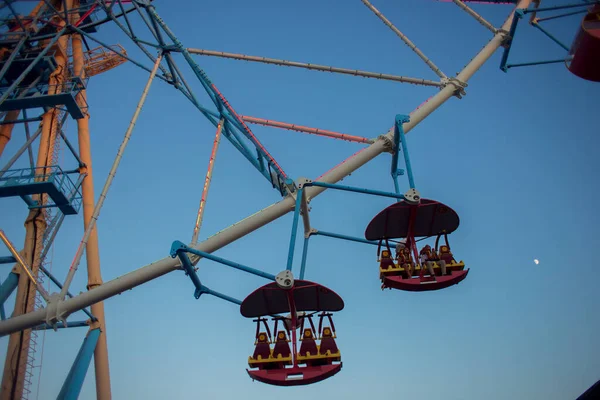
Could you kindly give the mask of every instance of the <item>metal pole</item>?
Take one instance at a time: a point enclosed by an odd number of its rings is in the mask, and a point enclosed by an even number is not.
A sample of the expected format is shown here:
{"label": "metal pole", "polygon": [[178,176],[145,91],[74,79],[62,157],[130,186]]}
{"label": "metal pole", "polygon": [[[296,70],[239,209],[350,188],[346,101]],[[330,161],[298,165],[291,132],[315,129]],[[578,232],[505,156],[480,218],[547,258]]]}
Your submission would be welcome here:
{"label": "metal pole", "polygon": [[[14,400],[22,397],[26,382],[27,361],[29,357],[31,333],[31,329],[25,329],[10,336],[6,354],[12,355],[5,360],[0,393],[0,400]],[[55,57],[57,68],[51,73],[49,82],[50,89],[48,94],[52,95],[60,92],[65,75],[67,62],[66,53],[68,38],[64,33],[66,28],[62,28],[59,32],[53,35],[43,50],[10,86],[15,90],[23,79],[34,67],[49,50],[56,50]],[[29,212],[25,222],[25,236],[23,253],[23,258],[31,268],[33,275],[37,277],[41,260],[40,255],[43,249],[43,238],[47,223],[44,210],[36,209]],[[48,166],[48,160],[52,160],[56,149],[55,144],[58,130],[57,121],[58,110],[54,107],[44,114],[36,164],[42,171]],[[20,274],[13,312],[13,316],[25,315],[34,311],[36,291],[32,282],[26,274]],[[46,193],[34,197],[41,205],[45,205],[47,197]],[[10,94],[8,90],[3,98]]]}
{"label": "metal pole", "polygon": [[216,157],[217,151],[219,146],[222,128],[224,123],[224,119],[221,119],[218,124],[209,161],[208,169],[206,174],[204,186],[200,202],[199,208],[191,242],[193,245],[197,245],[199,233],[202,222],[205,209],[206,202],[211,181],[214,164]]}
{"label": "metal pole", "polygon": [[386,25],[399,36],[401,40],[423,60],[439,77],[443,79],[447,79],[447,77],[429,58],[425,56],[423,52],[417,48],[415,44],[405,35],[392,24],[384,15],[367,0],[361,0],[376,16],[380,18],[385,25]]}
{"label": "metal pole", "polygon": [[306,265],[308,248],[310,236],[306,236],[304,240],[302,257],[299,278],[301,280],[305,279],[304,278]]}
{"label": "metal pole", "polygon": [[497,31],[495,27],[476,12],[465,4],[463,1],[459,0],[452,0],[453,2],[466,12],[473,17],[482,25],[488,29],[493,33],[497,33]]}
{"label": "metal pole", "polygon": [[101,331],[98,327],[89,331],[88,335],[85,338],[66,379],[58,396],[57,399],[62,400],[77,400],[84,382],[89,366],[100,336],[101,336]]}
{"label": "metal pole", "polygon": [[132,132],[143,105],[146,99],[150,87],[159,65],[162,58],[162,53],[157,58],[141,97],[125,135],[125,137],[119,149],[114,162],[99,198],[98,202],[95,206],[93,213],[77,251],[60,294],[60,298],[64,299],[78,266],[84,251],[86,245],[94,227],[110,186],[114,178],[125,149],[131,137]]}
{"label": "metal pole", "polygon": [[408,77],[379,73],[370,72],[315,64],[289,61],[278,59],[263,57],[207,50],[202,49],[188,48],[187,51],[191,54],[210,56],[255,62],[307,69],[325,72],[336,73],[385,80],[421,85],[439,87],[443,85],[439,82],[425,79]]}
{"label": "metal pole", "polygon": [[[84,230],[88,230],[92,224],[95,206],[95,193],[91,150],[89,122],[89,108],[85,110],[83,118],[77,119],[77,125],[79,152],[79,157],[67,139],[66,135],[62,134],[63,138],[78,161],[80,174],[85,175],[81,184],[82,196],[82,209]],[[89,316],[93,316],[90,329],[100,329],[100,334],[94,349],[94,364],[96,395],[97,400],[111,400],[111,387],[106,324],[103,301],[91,305],[91,313],[84,309]],[[97,229],[92,227],[85,249],[87,269],[87,290],[91,289],[102,284],[102,280]],[[83,43],[81,35],[75,33],[71,35],[74,75],[85,79]],[[82,110],[87,104],[87,92],[84,88],[78,94],[76,99]],[[79,18],[79,14],[72,14],[73,20]],[[71,297],[68,289],[63,292]],[[64,288],[57,284],[62,293]]]}
{"label": "metal pole", "polygon": [[[179,261],[170,257],[162,259],[106,283],[94,289],[62,302],[61,307],[66,316],[85,307],[116,295],[173,271],[179,269]],[[286,198],[270,206],[198,244],[195,249],[211,253],[223,247],[294,210],[295,201],[290,195]],[[347,176],[389,148],[387,144],[391,137],[389,132],[386,139],[377,139],[374,144],[368,147],[321,177],[322,181],[333,183],[338,181]],[[492,55],[502,44],[506,34],[500,30],[489,43],[470,61],[458,76],[461,81],[466,82]],[[452,85],[448,85],[434,96],[424,105],[411,115],[411,121],[403,125],[406,134],[447,100],[453,96],[455,89]],[[0,322],[0,336],[38,325],[45,321],[47,309],[41,309],[33,312]],[[309,201],[327,189],[313,186],[306,188]],[[510,26],[515,13],[512,13],[503,26],[504,31]],[[527,7],[531,0],[521,0],[517,6],[521,8]]]}
{"label": "metal pole", "polygon": [[362,137],[325,130],[317,128],[313,128],[292,124],[247,116],[240,116],[245,122],[280,128],[322,136],[329,137],[336,139],[346,140],[351,142],[355,142],[368,144],[372,144],[375,140]]}
{"label": "metal pole", "polygon": [[413,176],[412,169],[404,131],[403,128],[403,123],[408,122],[408,116],[402,115],[398,115],[396,118],[395,134],[396,133],[400,139],[402,149],[410,187],[411,189],[415,189],[414,177]]}
{"label": "metal pole", "polygon": [[37,130],[32,137],[29,138],[26,142],[13,156],[8,162],[5,167],[0,170],[0,177],[2,177],[6,171],[8,171],[10,168],[16,161],[25,151],[25,150],[30,149],[31,144],[35,141],[42,131],[41,125]]}
{"label": "metal pole", "polygon": [[287,263],[287,270],[291,271],[292,267],[297,233],[298,223],[301,206],[302,201],[304,194],[305,188],[300,188],[296,194],[295,206],[293,218],[291,235]]}
{"label": "metal pole", "polygon": [[0,229],[0,240],[2,240],[13,256],[17,261],[17,263],[27,275],[37,290],[47,303],[49,299],[49,295],[43,286],[39,285],[34,273],[27,263],[21,256],[14,246],[10,241],[5,234],[3,230]]}

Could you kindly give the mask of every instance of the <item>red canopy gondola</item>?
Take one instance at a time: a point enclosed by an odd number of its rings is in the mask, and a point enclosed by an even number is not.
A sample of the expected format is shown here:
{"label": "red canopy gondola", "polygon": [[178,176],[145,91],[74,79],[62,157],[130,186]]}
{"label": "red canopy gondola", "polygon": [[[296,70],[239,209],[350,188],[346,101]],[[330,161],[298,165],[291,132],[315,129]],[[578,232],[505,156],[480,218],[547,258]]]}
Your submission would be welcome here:
{"label": "red canopy gondola", "polygon": [[[442,289],[458,283],[465,279],[468,273],[468,269],[464,270],[464,263],[455,261],[450,252],[446,234],[453,232],[458,228],[460,221],[458,214],[451,208],[437,201],[422,198],[419,204],[410,204],[405,201],[398,202],[388,207],[375,216],[366,228],[365,235],[366,240],[377,240],[386,244],[385,254],[380,261],[380,276],[382,283],[382,288],[391,288],[408,291],[428,291]],[[437,257],[437,240],[435,250],[436,258],[429,259],[431,266],[419,265],[419,256],[416,245],[415,237],[429,237],[442,235],[446,238],[445,252],[451,258],[442,262]],[[392,260],[388,239],[406,238],[406,250],[401,254],[396,256],[397,264]],[[424,271],[431,268],[429,276],[425,276]]]}
{"label": "red canopy gondola", "polygon": [[445,233],[451,233],[457,229],[460,221],[457,213],[449,207],[434,200],[422,199],[419,205],[411,205],[404,201],[393,204],[382,211],[370,222],[365,231],[365,238],[368,240],[381,240],[397,238],[405,238],[409,236],[409,225],[412,209],[417,210],[412,231],[412,237],[423,237],[434,236]]}
{"label": "red canopy gondola", "polygon": [[570,71],[577,76],[584,79],[596,82],[600,82],[600,4],[596,4],[583,19],[578,32],[570,50],[573,59],[567,64]]}
{"label": "red canopy gondola", "polygon": [[[297,352],[296,331],[298,325],[298,311],[339,311],[343,309],[344,303],[340,296],[322,285],[308,281],[296,280],[290,289],[282,288],[275,282],[262,286],[245,298],[240,307],[241,315],[250,318],[286,313],[290,313],[291,323],[292,349],[290,353],[287,337],[283,331],[274,333],[278,338],[272,351],[266,339],[266,335],[261,336],[257,333],[255,356],[249,358],[249,366],[258,369],[247,369],[249,376],[254,380],[277,386],[292,386],[312,384],[331,377],[341,370],[340,353],[331,332],[334,328],[330,316],[328,316],[331,326],[321,338],[321,347],[315,343],[315,330],[311,321],[311,329],[304,329],[301,348]],[[323,316],[319,325],[319,336],[321,333]],[[275,317],[276,323],[282,317]]]}

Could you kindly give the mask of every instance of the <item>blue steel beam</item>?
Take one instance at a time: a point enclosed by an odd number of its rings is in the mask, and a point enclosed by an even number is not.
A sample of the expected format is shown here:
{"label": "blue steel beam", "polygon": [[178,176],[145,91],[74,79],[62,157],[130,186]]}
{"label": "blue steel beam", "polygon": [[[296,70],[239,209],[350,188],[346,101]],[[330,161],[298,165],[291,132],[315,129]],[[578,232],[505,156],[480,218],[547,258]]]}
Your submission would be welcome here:
{"label": "blue steel beam", "polygon": [[[198,300],[203,292],[201,282],[190,260],[185,251],[177,250],[174,254],[179,258],[186,273],[190,278],[195,287],[194,297]],[[173,247],[172,248],[171,254],[173,257]],[[176,246],[176,242],[174,241],[173,246]]]}
{"label": "blue steel beam", "polygon": [[558,63],[563,63],[568,61],[572,59],[572,56],[570,56],[562,59],[548,60],[544,61],[528,62],[524,63],[510,64],[506,65],[506,69],[508,69],[518,67],[529,66],[542,65]]}
{"label": "blue steel beam", "polygon": [[0,285],[0,316],[2,320],[5,320],[6,318],[4,307],[4,303],[16,288],[18,285],[19,275],[13,272],[11,272],[8,276],[6,280]]}
{"label": "blue steel beam", "polygon": [[335,238],[350,241],[361,243],[374,245],[378,246],[380,242],[376,241],[372,241],[356,237],[345,235],[322,231],[317,230],[317,231],[312,232],[312,234]]}
{"label": "blue steel beam", "polygon": [[27,38],[25,35],[18,43],[16,47],[12,51],[8,59],[6,60],[4,65],[0,71],[0,81],[2,80],[5,74],[8,70],[10,65],[15,58],[19,53],[21,49],[21,48],[25,43]]}
{"label": "blue steel beam", "polygon": [[[565,5],[539,8],[535,8],[525,9],[522,10],[524,14],[528,14],[533,12],[537,13],[541,12],[559,10],[572,8],[583,7],[588,7],[595,4],[600,4],[600,0],[595,1],[587,1],[583,3],[577,3]],[[516,10],[519,11],[521,10]]]}
{"label": "blue steel beam", "polygon": [[88,327],[89,325],[88,321],[75,321],[71,322],[68,322],[66,327],[63,322],[59,322],[54,326],[47,324],[42,324],[37,326],[32,329],[36,330],[65,329],[69,328],[82,327]]}
{"label": "blue steel beam", "polygon": [[239,300],[221,293],[214,291],[203,285],[201,287],[201,293],[204,294],[209,294],[218,298],[225,300],[234,304],[241,305],[242,301]]}
{"label": "blue steel beam", "polygon": [[303,247],[302,259],[301,264],[299,279],[302,280],[304,279],[306,265],[308,248],[310,236],[306,237],[305,236]]}
{"label": "blue steel beam", "polygon": [[412,170],[406,139],[403,127],[403,123],[411,121],[409,115],[400,115],[400,114],[396,116],[395,123],[395,135],[399,136],[403,153],[404,160],[410,187],[411,189],[415,189],[415,185]]}
{"label": "blue steel beam", "polygon": [[[405,172],[403,170],[399,170],[398,167],[400,148],[401,137],[400,132],[397,126],[398,122],[398,118],[400,117],[400,124],[406,123],[410,121],[410,117],[407,115],[396,115],[396,121],[394,133],[394,145],[395,151],[392,157],[391,173],[393,180],[395,191],[398,194],[400,194],[400,190],[398,180],[398,176],[403,174]],[[402,135],[404,134],[402,125],[400,125],[400,128]],[[404,149],[404,146],[401,147]],[[400,201],[400,199],[397,200]]]}
{"label": "blue steel beam", "polygon": [[298,227],[298,224],[300,209],[302,202],[302,197],[304,189],[300,188],[296,194],[296,199],[292,227],[289,249],[288,253],[287,266],[287,270],[291,271],[292,268],[295,245]]}
{"label": "blue steel beam", "polygon": [[235,262],[230,261],[220,257],[189,247],[180,241],[174,241],[171,250],[171,257],[175,258],[181,252],[186,252],[194,254],[234,268],[254,275],[262,277],[266,279],[275,281],[275,275],[271,274],[249,267],[243,265]]}
{"label": "blue steel beam", "polygon": [[543,33],[562,48],[568,52],[570,50],[568,46],[563,43],[557,38],[535,21],[533,21],[532,25]]}
{"label": "blue steel beam", "polygon": [[99,337],[101,333],[99,327],[88,332],[88,334],[85,339],[67,377],[57,398],[59,400],[76,400],[79,396],[91,360]]}
{"label": "blue steel beam", "polygon": [[379,196],[386,197],[397,198],[403,199],[405,195],[375,190],[353,187],[344,185],[332,184],[324,182],[310,182],[303,185],[306,186],[315,186],[328,188],[340,190],[344,191],[348,191]]}
{"label": "blue steel beam", "polygon": [[2,256],[4,257],[0,257],[0,264],[16,263],[16,259],[12,256]]}
{"label": "blue steel beam", "polygon": [[508,59],[509,55],[516,32],[517,27],[519,20],[523,18],[524,14],[522,9],[515,10],[515,13],[508,34],[504,49],[501,60],[500,69],[506,73],[508,69],[506,66]]}

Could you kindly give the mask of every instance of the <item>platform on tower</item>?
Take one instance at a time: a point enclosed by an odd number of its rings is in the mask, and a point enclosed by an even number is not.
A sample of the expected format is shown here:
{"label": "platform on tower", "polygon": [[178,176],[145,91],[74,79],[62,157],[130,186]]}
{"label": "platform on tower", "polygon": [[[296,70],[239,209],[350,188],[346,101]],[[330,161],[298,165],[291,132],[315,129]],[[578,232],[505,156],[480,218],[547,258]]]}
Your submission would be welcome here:
{"label": "platform on tower", "polygon": [[[80,91],[86,88],[85,81],[78,77],[73,77],[62,83],[53,85],[46,83],[39,83],[30,88],[26,85],[22,84],[10,92],[5,101],[0,104],[0,111],[5,111],[38,108],[44,108],[46,111],[54,107],[65,106],[68,113],[75,119],[80,119],[84,117],[87,106],[87,102],[82,106],[79,105],[76,98]],[[0,89],[0,95],[4,95],[5,91],[10,88],[3,85]]]}
{"label": "platform on tower", "polygon": [[[73,182],[69,174],[79,174],[76,172],[64,172],[58,165],[44,167],[16,169],[6,171],[0,178],[0,197],[8,197],[19,196],[27,203],[30,209],[57,207],[66,215],[77,214],[81,206],[82,195],[81,194],[81,181]],[[41,204],[30,196],[35,195],[41,195],[45,194],[49,197],[44,204]]]}

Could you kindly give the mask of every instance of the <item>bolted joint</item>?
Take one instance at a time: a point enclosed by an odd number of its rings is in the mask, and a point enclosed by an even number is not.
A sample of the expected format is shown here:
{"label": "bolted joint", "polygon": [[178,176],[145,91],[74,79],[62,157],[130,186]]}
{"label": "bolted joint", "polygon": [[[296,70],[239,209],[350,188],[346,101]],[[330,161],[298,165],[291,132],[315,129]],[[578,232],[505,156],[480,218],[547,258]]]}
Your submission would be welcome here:
{"label": "bolted joint", "polygon": [[314,228],[312,228],[305,234],[305,238],[309,238],[313,235],[317,234],[318,232],[318,230]]}
{"label": "bolted joint", "polygon": [[419,192],[415,189],[410,189],[402,196],[404,196],[404,200],[409,204],[413,205],[417,205],[420,203],[421,197]]}
{"label": "bolted joint", "polygon": [[49,325],[57,332],[57,322],[63,322],[64,326],[67,327],[67,323],[66,319],[68,315],[66,312],[61,310],[62,301],[60,293],[54,293],[49,296],[49,300],[46,309],[46,318],[45,322]]}
{"label": "bolted joint", "polygon": [[[313,182],[312,180],[307,178],[302,177],[298,179],[297,186],[298,190],[303,189],[307,184],[311,184]],[[296,197],[294,196],[293,196],[294,198]]]}
{"label": "bolted joint", "polygon": [[503,48],[507,48],[511,45],[513,37],[510,36],[509,31],[508,31],[504,29],[496,29],[496,34],[502,35],[502,38],[501,45]]}
{"label": "bolted joint", "polygon": [[294,278],[292,272],[288,270],[285,270],[279,273],[278,273],[276,277],[275,276],[275,281],[280,288],[283,289],[287,290],[291,289],[294,285]]}
{"label": "bolted joint", "polygon": [[386,135],[382,135],[378,136],[378,139],[384,141],[384,151],[389,153],[394,154],[396,150],[394,144],[393,140],[388,136],[390,135],[384,134]]}
{"label": "bolted joint", "polygon": [[461,99],[463,98],[461,97],[466,95],[466,91],[464,89],[469,85],[465,82],[460,81],[456,78],[445,78],[441,80],[442,86],[441,88],[444,88],[450,85],[451,85],[455,88],[453,95],[460,99]]}

